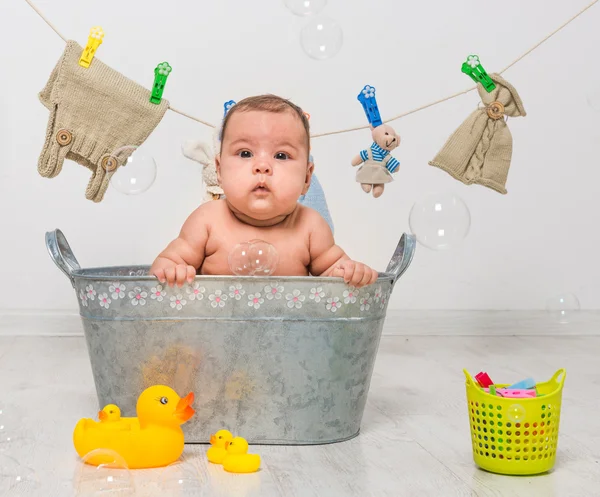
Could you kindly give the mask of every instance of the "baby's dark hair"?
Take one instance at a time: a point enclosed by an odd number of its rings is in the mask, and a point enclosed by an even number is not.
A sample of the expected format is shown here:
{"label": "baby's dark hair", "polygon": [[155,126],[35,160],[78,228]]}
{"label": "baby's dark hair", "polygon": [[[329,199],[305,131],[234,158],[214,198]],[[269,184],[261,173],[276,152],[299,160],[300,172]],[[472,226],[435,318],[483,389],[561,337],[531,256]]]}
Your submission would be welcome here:
{"label": "baby's dark hair", "polygon": [[222,144],[225,134],[228,122],[232,115],[238,112],[251,111],[264,111],[276,113],[282,113],[288,111],[292,111],[301,121],[306,132],[307,147],[310,152],[310,133],[308,115],[299,107],[291,101],[275,95],[269,94],[248,97],[235,104],[227,113],[223,121],[220,135]]}

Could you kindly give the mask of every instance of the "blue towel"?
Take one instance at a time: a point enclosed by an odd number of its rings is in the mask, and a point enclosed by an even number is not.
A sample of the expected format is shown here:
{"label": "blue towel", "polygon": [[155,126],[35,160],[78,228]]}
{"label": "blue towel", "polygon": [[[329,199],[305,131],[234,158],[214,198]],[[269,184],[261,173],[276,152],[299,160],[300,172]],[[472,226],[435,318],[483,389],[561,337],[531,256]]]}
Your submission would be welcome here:
{"label": "blue towel", "polygon": [[[298,199],[301,204],[314,209],[320,213],[330,227],[333,234],[334,230],[334,226],[328,208],[324,192],[315,174],[312,175],[311,185],[307,193]],[[312,162],[312,157],[310,159]]]}

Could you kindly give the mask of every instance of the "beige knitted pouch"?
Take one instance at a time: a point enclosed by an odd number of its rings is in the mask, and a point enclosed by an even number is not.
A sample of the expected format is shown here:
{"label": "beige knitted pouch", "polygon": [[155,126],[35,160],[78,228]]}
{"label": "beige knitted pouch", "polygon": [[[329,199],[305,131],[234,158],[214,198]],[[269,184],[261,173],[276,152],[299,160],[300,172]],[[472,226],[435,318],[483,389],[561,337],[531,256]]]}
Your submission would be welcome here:
{"label": "beige knitted pouch", "polygon": [[429,164],[442,169],[464,184],[480,184],[504,194],[508,193],[505,187],[512,155],[512,136],[505,120],[504,116],[515,117],[527,115],[516,89],[497,74],[490,74],[491,79],[496,83],[496,88],[489,93],[479,83],[477,86],[480,97],[485,107],[476,109],[449,138],[439,153]]}
{"label": "beige knitted pouch", "polygon": [[134,148],[130,147],[119,153],[114,152],[126,146],[140,146],[160,122],[168,107],[168,102],[164,98],[158,106],[149,102],[151,92],[103,63],[95,57],[89,68],[81,67],[78,63],[83,48],[74,41],[69,41],[62,56],[52,72],[46,85],[39,95],[40,100],[50,111],[45,143],[38,162],[38,172],[45,177],[52,178],[59,174],[66,158],[88,167],[93,173],[86,190],[86,198],[98,202],[102,201],[111,176],[118,167],[124,165]]}

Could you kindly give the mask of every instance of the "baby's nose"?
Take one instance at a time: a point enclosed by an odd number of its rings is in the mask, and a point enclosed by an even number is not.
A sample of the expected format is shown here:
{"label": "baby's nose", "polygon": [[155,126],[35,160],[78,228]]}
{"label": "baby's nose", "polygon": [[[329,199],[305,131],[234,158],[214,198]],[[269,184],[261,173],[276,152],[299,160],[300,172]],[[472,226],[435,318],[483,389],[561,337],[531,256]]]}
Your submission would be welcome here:
{"label": "baby's nose", "polygon": [[271,166],[270,165],[267,161],[257,161],[259,162],[255,163],[253,169],[255,174],[271,174],[272,170]]}

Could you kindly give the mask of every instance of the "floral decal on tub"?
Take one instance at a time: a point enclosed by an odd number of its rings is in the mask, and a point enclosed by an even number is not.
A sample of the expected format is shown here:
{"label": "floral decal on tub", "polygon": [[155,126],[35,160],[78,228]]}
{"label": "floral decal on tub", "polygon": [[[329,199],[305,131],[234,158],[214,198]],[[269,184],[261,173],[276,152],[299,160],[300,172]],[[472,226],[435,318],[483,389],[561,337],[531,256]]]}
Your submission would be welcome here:
{"label": "floral decal on tub", "polygon": [[284,316],[286,312],[309,312],[317,304],[325,307],[319,312],[336,313],[343,307],[348,307],[349,312],[363,315],[370,312],[380,312],[388,305],[391,292],[389,288],[381,285],[369,288],[370,292],[350,286],[330,288],[329,286],[299,286],[286,292],[281,282],[259,285],[245,284],[234,282],[221,289],[207,288],[197,281],[181,289],[173,288],[172,292],[165,284],[136,282],[137,286],[131,286],[125,291],[125,284],[110,281],[105,283],[97,282],[81,286],[77,294],[81,308],[110,309],[114,312],[119,312],[119,306],[135,307],[162,306],[171,312],[176,313],[191,305],[204,306],[217,311],[238,301],[245,308],[245,304],[254,311],[259,309],[279,313]]}
{"label": "floral decal on tub", "polygon": [[182,295],[180,294],[175,295],[177,296],[171,296],[170,299],[170,307],[179,310],[181,310],[186,303],[186,300],[184,300]]}
{"label": "floral decal on tub", "polygon": [[262,298],[261,294],[262,293],[258,292],[257,293],[248,295],[248,305],[249,307],[253,307],[255,309],[259,309],[260,307],[264,302],[264,298]]}
{"label": "floral decal on tub", "polygon": [[87,307],[88,305],[88,300],[87,293],[82,289],[80,289],[79,296],[81,303],[81,304],[83,307]]}
{"label": "floral decal on tub", "polygon": [[238,283],[229,287],[229,296],[231,299],[240,300],[243,295],[245,294],[245,292],[242,287],[242,285]]}
{"label": "floral decal on tub", "polygon": [[130,291],[128,295],[130,300],[131,304],[135,306],[139,305],[142,306],[146,304],[147,292],[142,290],[140,287],[135,287],[133,291]]}
{"label": "floral decal on tub", "polygon": [[318,287],[314,288],[311,288],[310,292],[309,299],[313,300],[317,303],[319,303],[325,296],[326,295],[322,287]]}
{"label": "floral decal on tub", "polygon": [[305,301],[305,297],[300,291],[296,289],[292,293],[288,293],[285,297],[287,301],[287,307],[291,309],[295,308],[298,309],[302,308],[303,302]]}
{"label": "floral decal on tub", "polygon": [[193,285],[186,287],[186,292],[190,301],[198,301],[203,300],[206,289],[199,284],[198,282],[194,282]]}
{"label": "floral decal on tub", "polygon": [[107,293],[103,293],[99,295],[98,296],[99,302],[101,307],[103,307],[107,310],[109,308],[112,301],[109,297]]}
{"label": "floral decal on tub", "polygon": [[265,286],[264,290],[265,294],[265,296],[268,300],[272,300],[274,299],[278,300],[282,298],[282,292],[284,291],[284,287],[278,284],[272,284]]}
{"label": "floral decal on tub", "polygon": [[223,294],[221,290],[216,290],[214,294],[209,295],[209,300],[212,301],[210,305],[214,308],[223,308],[225,305],[227,299],[227,295]]}
{"label": "floral decal on tub", "polygon": [[109,291],[113,300],[121,299],[125,298],[125,292],[126,288],[125,285],[118,282],[115,282],[109,286]]}
{"label": "floral decal on tub", "polygon": [[155,285],[157,286],[151,288],[151,292],[150,294],[151,298],[158,301],[158,302],[162,302],[164,298],[166,295],[166,291],[164,291],[162,285]]}
{"label": "floral decal on tub", "polygon": [[89,284],[91,285],[87,285],[85,288],[86,295],[88,300],[95,300],[95,297],[97,293],[95,289],[94,290],[93,285]]}
{"label": "floral decal on tub", "polygon": [[328,298],[326,308],[333,313],[337,312],[338,309],[342,307],[342,303],[339,298],[340,297],[335,297],[331,298]]}

